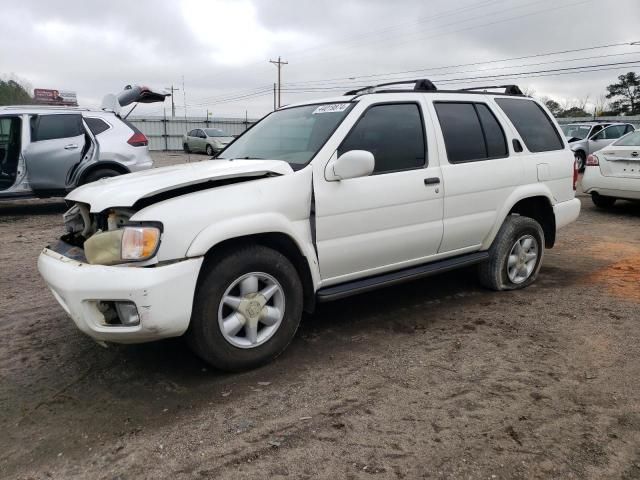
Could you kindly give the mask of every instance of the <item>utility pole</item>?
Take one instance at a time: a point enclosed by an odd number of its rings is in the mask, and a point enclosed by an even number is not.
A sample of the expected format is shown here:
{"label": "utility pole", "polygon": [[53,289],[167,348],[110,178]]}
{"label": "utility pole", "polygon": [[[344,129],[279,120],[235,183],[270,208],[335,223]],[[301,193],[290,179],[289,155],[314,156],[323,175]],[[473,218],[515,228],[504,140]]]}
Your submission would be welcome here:
{"label": "utility pole", "polygon": [[269,62],[277,66],[277,84],[278,96],[277,107],[280,108],[281,106],[281,69],[282,65],[285,65],[289,63],[286,61],[282,61],[280,56],[279,56],[277,61],[270,60]]}
{"label": "utility pole", "polygon": [[170,90],[171,92],[171,104],[172,118],[175,118],[175,106],[174,95],[174,91],[178,91],[179,89],[174,87],[173,84],[169,87],[165,87],[165,90]]}
{"label": "utility pole", "polygon": [[274,112],[277,108],[276,93],[276,83],[274,83],[273,86],[273,110]]}

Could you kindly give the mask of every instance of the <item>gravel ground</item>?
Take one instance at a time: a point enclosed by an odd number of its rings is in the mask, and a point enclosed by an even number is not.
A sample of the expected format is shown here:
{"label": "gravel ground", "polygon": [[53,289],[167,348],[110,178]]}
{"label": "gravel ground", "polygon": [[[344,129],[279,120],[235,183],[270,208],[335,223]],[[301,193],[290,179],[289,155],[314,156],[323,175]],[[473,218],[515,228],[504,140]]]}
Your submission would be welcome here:
{"label": "gravel ground", "polygon": [[[524,291],[494,293],[479,288],[472,268],[324,305],[304,322],[291,347],[274,363],[249,373],[230,375],[213,371],[191,354],[179,339],[151,344],[102,348],[79,332],[47,291],[35,268],[39,250],[61,233],[62,202],[53,199],[0,204],[0,336],[0,473],[1,478],[189,479],[194,478],[448,478],[499,479],[538,478],[640,479],[640,206],[622,202],[609,212],[598,211],[585,196],[580,220],[562,231],[556,248],[547,252],[538,282]],[[158,165],[176,163],[185,156],[156,155]],[[192,154],[191,161],[207,158]]]}

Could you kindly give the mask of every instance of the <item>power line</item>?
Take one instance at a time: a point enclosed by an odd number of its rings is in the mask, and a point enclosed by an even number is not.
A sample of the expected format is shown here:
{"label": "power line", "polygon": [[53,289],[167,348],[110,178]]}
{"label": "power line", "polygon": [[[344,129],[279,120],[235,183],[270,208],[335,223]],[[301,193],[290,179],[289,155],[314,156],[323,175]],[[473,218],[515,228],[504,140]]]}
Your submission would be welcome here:
{"label": "power line", "polygon": [[[391,75],[396,75],[435,71],[440,70],[463,67],[484,65],[498,63],[535,58],[581,52],[602,49],[624,46],[631,46],[639,42],[623,42],[621,43],[609,44],[596,46],[534,54],[523,56],[506,58],[479,62],[475,62],[433,67],[426,67],[418,69],[372,74],[356,75],[358,74],[342,77],[336,77],[328,79],[323,79],[295,82],[289,82],[288,85],[298,85],[316,83],[328,82],[336,80],[351,80],[378,77],[387,77]],[[572,61],[568,59],[565,61]]]}

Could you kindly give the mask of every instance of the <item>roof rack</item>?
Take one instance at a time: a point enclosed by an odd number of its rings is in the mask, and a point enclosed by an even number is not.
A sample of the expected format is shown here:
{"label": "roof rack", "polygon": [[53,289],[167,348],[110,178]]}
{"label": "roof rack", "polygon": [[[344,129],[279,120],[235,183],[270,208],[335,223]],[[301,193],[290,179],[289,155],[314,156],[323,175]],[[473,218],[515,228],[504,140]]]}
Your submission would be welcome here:
{"label": "roof rack", "polygon": [[506,85],[496,85],[490,86],[472,87],[461,89],[459,91],[479,91],[477,90],[485,91],[489,89],[505,89],[504,93],[510,95],[524,95],[520,88],[516,85],[512,84]]}
{"label": "roof rack", "polygon": [[[358,95],[370,93],[378,93],[382,92],[375,89],[382,87],[398,85],[414,84],[413,91],[437,91],[437,87],[428,79],[416,79],[412,80],[408,80],[384,83],[372,86],[369,86],[354,90],[348,91],[343,95]],[[395,90],[382,90],[383,94],[385,92],[393,91]]]}
{"label": "roof rack", "polygon": [[[427,79],[414,79],[412,80],[398,81],[369,86],[349,91],[344,94],[346,96],[353,95],[357,96],[374,93],[388,93],[413,91],[418,92],[436,92],[438,90],[434,83]],[[472,87],[456,90],[440,90],[441,92],[474,93],[479,93],[491,89],[504,89],[503,95],[524,95],[520,88],[516,85],[510,84],[508,85],[498,85],[490,86]],[[398,85],[406,85],[408,84],[414,84],[413,89],[380,89],[380,87],[384,87]]]}

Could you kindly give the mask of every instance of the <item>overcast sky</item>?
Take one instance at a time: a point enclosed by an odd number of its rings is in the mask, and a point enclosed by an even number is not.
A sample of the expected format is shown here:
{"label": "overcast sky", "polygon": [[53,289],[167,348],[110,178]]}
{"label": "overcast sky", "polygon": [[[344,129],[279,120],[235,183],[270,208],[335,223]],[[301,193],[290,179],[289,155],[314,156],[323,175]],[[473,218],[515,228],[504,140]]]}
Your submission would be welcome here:
{"label": "overcast sky", "polygon": [[[406,78],[430,78],[438,85],[454,88],[480,83],[517,83],[541,96],[570,100],[589,96],[592,105],[619,74],[633,70],[640,71],[640,44],[481,64],[485,62],[562,51],[639,41],[640,0],[597,1],[593,0],[154,0],[67,1],[23,0],[2,3],[0,76],[14,75],[35,87],[76,91],[81,105],[98,106],[104,93],[115,93],[128,83],[140,83],[161,89],[173,85],[181,89],[175,95],[177,114],[183,117],[185,102],[188,116],[204,116],[207,109],[215,116],[262,116],[273,108],[271,89],[276,77],[276,67],[267,61],[280,56],[290,64],[283,66],[283,104],[340,94],[352,86]],[[550,76],[550,72],[538,73],[536,78],[469,80],[473,77],[637,61],[635,65],[597,67],[606,70]],[[141,106],[136,113],[162,115],[163,105]],[[444,79],[468,79],[446,83]],[[170,115],[170,100],[165,104]]]}

